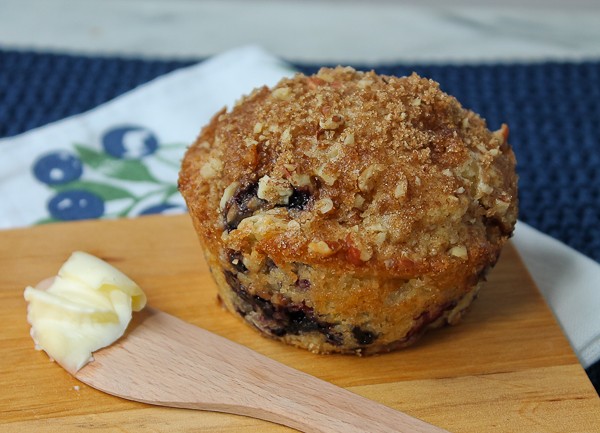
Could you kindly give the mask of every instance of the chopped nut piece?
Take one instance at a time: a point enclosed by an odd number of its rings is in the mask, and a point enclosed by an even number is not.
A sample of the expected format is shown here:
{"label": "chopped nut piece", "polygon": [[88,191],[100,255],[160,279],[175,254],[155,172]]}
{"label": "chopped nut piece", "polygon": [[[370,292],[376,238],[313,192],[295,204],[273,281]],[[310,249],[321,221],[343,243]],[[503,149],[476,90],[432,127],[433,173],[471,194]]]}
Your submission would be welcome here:
{"label": "chopped nut piece", "polygon": [[499,213],[504,214],[506,213],[508,209],[510,204],[509,203],[499,199],[496,199],[495,202],[496,207]]}
{"label": "chopped nut piece", "polygon": [[361,191],[366,192],[370,191],[374,185],[374,175],[378,173],[378,172],[382,170],[382,166],[379,164],[372,164],[361,172],[358,178],[358,186]]}
{"label": "chopped nut piece", "polygon": [[339,144],[338,144],[331,146],[328,150],[327,155],[330,161],[331,160],[332,160],[339,157],[342,153],[341,148],[340,150]]}
{"label": "chopped nut piece", "polygon": [[372,79],[368,77],[363,77],[357,84],[357,86],[362,89],[365,89],[373,84],[373,80]]}
{"label": "chopped nut piece", "polygon": [[306,174],[302,174],[294,173],[291,177],[291,183],[295,186],[299,187],[310,186],[311,184],[310,176]]}
{"label": "chopped nut piece", "polygon": [[259,122],[257,122],[254,126],[253,130],[254,134],[258,134],[262,132],[263,126],[263,124]]}
{"label": "chopped nut piece", "polygon": [[238,231],[243,232],[252,233],[253,237],[258,241],[260,241],[274,231],[283,232],[287,229],[287,222],[278,216],[266,213],[258,213],[243,219],[239,224],[237,228]]}
{"label": "chopped nut piece", "polygon": [[324,256],[328,256],[332,254],[334,252],[333,251],[326,242],[321,240],[317,241],[313,241],[308,244],[308,248],[310,252],[316,253]]}
{"label": "chopped nut piece", "polygon": [[396,187],[394,191],[394,197],[398,199],[406,197],[407,192],[408,188],[408,183],[407,178],[403,176],[398,182]]}
{"label": "chopped nut piece", "polygon": [[249,256],[243,256],[242,262],[247,269],[251,272],[259,272],[263,266],[265,261],[265,256],[253,249]]}
{"label": "chopped nut piece", "polygon": [[371,259],[373,255],[373,251],[369,248],[365,248],[365,249],[360,250],[360,260],[365,262],[370,260]]}
{"label": "chopped nut piece", "polygon": [[444,169],[442,172],[442,174],[448,177],[452,177],[453,175],[452,171],[449,169]]}
{"label": "chopped nut piece", "polygon": [[344,144],[347,145],[351,145],[355,144],[354,134],[350,133],[344,138]]}
{"label": "chopped nut piece", "polygon": [[327,164],[323,164],[315,170],[315,174],[323,180],[326,184],[330,186],[334,184],[337,179],[332,175],[331,174],[326,172]]}
{"label": "chopped nut piece", "polygon": [[490,194],[493,192],[493,188],[489,185],[485,183],[480,181],[478,185],[478,190],[484,193],[485,194]]}
{"label": "chopped nut piece", "polygon": [[452,247],[449,252],[451,255],[459,258],[466,259],[468,258],[467,248],[463,245],[458,245],[453,247]]}
{"label": "chopped nut piece", "polygon": [[420,106],[421,104],[421,98],[417,97],[418,98],[414,98],[411,102],[411,105],[414,106]]}
{"label": "chopped nut piece", "polygon": [[323,69],[319,71],[318,72],[316,76],[320,79],[328,83],[332,83],[335,79],[335,77],[328,71]]}
{"label": "chopped nut piece", "polygon": [[286,180],[278,179],[274,179],[267,175],[264,175],[259,181],[257,194],[258,198],[265,200],[272,203],[281,204],[288,204],[289,198],[293,194],[293,189]]}
{"label": "chopped nut piece", "polygon": [[206,162],[201,168],[200,173],[203,178],[207,179],[214,178],[218,173],[212,166],[209,162]]}
{"label": "chopped nut piece", "polygon": [[380,223],[376,223],[378,224],[373,224],[366,227],[367,230],[375,232],[380,232],[388,230]]}
{"label": "chopped nut piece", "polygon": [[251,138],[245,138],[244,141],[245,145],[248,147],[256,146],[258,143],[257,141]]}
{"label": "chopped nut piece", "polygon": [[287,87],[283,87],[275,89],[272,93],[271,93],[274,98],[281,100],[286,100],[284,101],[290,100],[292,95],[290,89]]}
{"label": "chopped nut piece", "polygon": [[220,209],[223,210],[228,200],[233,197],[234,194],[240,184],[236,181],[237,182],[232,182],[224,191],[224,192],[220,201]]}
{"label": "chopped nut piece", "polygon": [[287,225],[287,228],[291,230],[296,230],[301,228],[301,226],[299,222],[295,220],[290,220]]}
{"label": "chopped nut piece", "polygon": [[291,132],[289,127],[282,132],[281,139],[282,143],[287,144],[291,143],[292,137]]}
{"label": "chopped nut piece", "polygon": [[479,144],[476,144],[476,148],[483,154],[488,153],[488,149],[481,143],[477,143]]}
{"label": "chopped nut piece", "polygon": [[319,213],[324,214],[328,213],[329,212],[333,209],[333,202],[330,198],[326,197],[317,201],[315,204],[315,208]]}
{"label": "chopped nut piece", "polygon": [[216,158],[209,158],[207,162],[201,167],[200,173],[203,178],[208,179],[217,176],[223,167],[223,163],[220,159]]}
{"label": "chopped nut piece", "polygon": [[344,122],[344,117],[341,115],[337,114],[325,119],[320,119],[319,124],[322,129],[329,130],[334,130],[340,127]]}
{"label": "chopped nut piece", "polygon": [[354,198],[354,203],[353,205],[355,208],[362,209],[363,206],[365,202],[365,198],[359,194],[356,194]]}
{"label": "chopped nut piece", "polygon": [[326,140],[333,140],[336,134],[336,131],[334,130],[324,130],[323,134]]}
{"label": "chopped nut piece", "polygon": [[385,241],[387,237],[387,232],[385,231],[381,231],[383,232],[378,232],[375,236],[375,242],[377,246],[381,247],[382,245]]}

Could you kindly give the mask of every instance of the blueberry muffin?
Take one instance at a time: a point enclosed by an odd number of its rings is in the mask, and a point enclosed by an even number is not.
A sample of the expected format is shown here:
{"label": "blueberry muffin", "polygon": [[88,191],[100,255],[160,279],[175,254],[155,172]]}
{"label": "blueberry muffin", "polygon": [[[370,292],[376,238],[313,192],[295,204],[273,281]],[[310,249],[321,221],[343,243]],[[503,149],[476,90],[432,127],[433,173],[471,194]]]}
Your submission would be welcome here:
{"label": "blueberry muffin", "polygon": [[436,82],[414,75],[400,78],[340,67],[320,70],[315,76],[297,75],[279,82],[273,89],[263,87],[242,98],[230,111],[221,110],[203,130],[183,159],[179,184],[224,306],[266,336],[315,352],[368,354],[393,350],[410,344],[429,328],[456,323],[475,297],[488,270],[496,263],[503,245],[512,234],[517,216],[517,181],[514,155],[507,141],[508,127],[489,132],[483,119],[440,90]]}

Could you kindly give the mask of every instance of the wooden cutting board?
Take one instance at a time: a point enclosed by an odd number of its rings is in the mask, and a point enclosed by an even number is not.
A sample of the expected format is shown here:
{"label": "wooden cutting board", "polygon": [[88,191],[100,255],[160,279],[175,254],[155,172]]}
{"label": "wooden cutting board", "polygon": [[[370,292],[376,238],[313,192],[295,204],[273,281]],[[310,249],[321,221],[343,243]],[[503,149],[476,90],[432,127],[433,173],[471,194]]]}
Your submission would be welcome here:
{"label": "wooden cutting board", "polygon": [[144,217],[132,220],[98,221],[58,224],[0,232],[0,432],[71,432],[89,430],[108,432],[280,432],[293,430],[266,422],[233,415],[154,407],[127,401],[101,393],[80,383],[41,352],[34,351],[26,318],[26,306],[22,295],[25,287],[55,273],[73,250],[83,250],[98,256],[117,266],[142,286],[148,296],[150,305],[244,345],[286,364],[454,432],[532,432],[583,433],[600,432],[600,400],[513,247],[509,244],[463,324],[431,332],[413,347],[394,353],[370,357],[316,355],[266,339],[221,308],[216,301],[216,291],[187,215]]}

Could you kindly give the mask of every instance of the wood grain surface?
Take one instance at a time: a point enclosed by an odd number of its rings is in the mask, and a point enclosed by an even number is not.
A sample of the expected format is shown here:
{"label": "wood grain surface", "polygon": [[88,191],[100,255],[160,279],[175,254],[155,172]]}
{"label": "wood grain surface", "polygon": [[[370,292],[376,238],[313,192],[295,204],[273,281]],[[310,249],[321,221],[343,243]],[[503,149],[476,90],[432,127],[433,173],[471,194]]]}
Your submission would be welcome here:
{"label": "wood grain surface", "polygon": [[237,318],[222,310],[216,301],[216,292],[188,217],[182,215],[144,217],[130,220],[98,221],[58,224],[0,232],[0,418],[0,432],[70,432],[92,430],[111,432],[276,432],[293,431],[282,426],[246,417],[210,412],[163,408],[132,402],[102,393],[79,382],[41,352],[34,351],[26,318],[26,305],[23,299],[24,288],[54,274],[73,250],[83,250],[107,260],[133,278],[145,291],[152,306],[253,349],[278,361],[453,432],[524,432],[589,433],[600,432],[600,400],[512,246],[507,247],[472,309],[460,325],[431,332],[411,348],[390,354],[368,357],[317,355],[263,338]]}

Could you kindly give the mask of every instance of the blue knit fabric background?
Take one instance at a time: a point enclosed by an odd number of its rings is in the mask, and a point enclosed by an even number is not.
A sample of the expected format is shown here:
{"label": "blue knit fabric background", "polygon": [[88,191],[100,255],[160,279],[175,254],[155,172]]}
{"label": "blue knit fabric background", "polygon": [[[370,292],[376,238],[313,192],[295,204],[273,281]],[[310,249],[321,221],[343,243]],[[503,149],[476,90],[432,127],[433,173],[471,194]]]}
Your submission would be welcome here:
{"label": "blue knit fabric background", "polygon": [[[405,75],[413,71],[439,81],[443,90],[457,97],[462,104],[482,115],[494,129],[506,122],[510,128],[510,139],[517,156],[520,179],[520,219],[600,262],[600,62],[576,63],[502,64],[476,65],[352,65],[358,69],[373,69],[382,74]],[[0,50],[0,137],[9,137],[39,126],[88,110],[156,77],[195,62],[90,57]],[[600,361],[587,371],[600,393]],[[300,71],[310,74],[318,69],[317,65],[295,64]]]}

